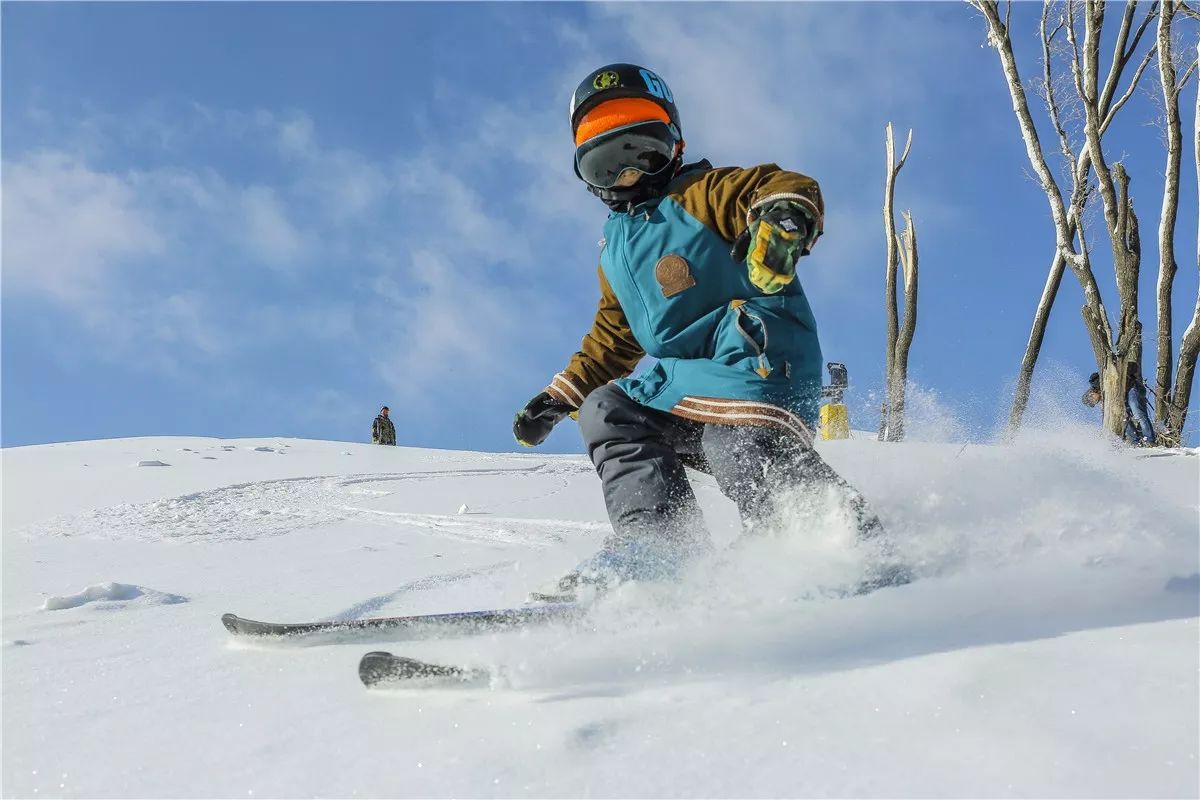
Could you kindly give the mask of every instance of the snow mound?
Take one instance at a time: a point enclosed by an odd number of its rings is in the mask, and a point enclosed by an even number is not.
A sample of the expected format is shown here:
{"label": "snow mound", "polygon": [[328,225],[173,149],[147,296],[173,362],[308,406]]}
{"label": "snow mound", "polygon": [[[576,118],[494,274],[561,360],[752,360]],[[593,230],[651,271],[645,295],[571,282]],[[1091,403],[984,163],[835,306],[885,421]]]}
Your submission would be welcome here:
{"label": "snow mound", "polygon": [[162,605],[188,602],[188,598],[139,586],[114,582],[108,582],[89,586],[75,594],[47,597],[43,604],[42,608],[49,611],[75,608],[89,603],[107,601],[137,601],[146,605]]}
{"label": "snow mound", "polygon": [[171,465],[160,460],[139,460],[136,464],[137,467],[166,467]]}

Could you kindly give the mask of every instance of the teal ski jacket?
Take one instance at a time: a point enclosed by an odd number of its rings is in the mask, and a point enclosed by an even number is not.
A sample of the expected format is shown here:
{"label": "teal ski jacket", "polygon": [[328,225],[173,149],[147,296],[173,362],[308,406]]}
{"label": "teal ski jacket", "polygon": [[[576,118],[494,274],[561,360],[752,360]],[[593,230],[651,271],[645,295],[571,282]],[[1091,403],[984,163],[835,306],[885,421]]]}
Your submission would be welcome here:
{"label": "teal ski jacket", "polygon": [[[605,225],[600,262],[601,301],[593,325],[567,367],[554,378],[546,390],[558,400],[578,409],[591,391],[613,379],[633,399],[649,407],[705,423],[772,426],[811,443],[819,406],[822,358],[816,322],[798,276],[776,294],[765,294],[749,281],[746,264],[732,261],[731,244],[746,228],[755,208],[784,198],[802,204],[822,230],[824,208],[816,181],[770,164],[744,169],[735,167],[715,169],[703,162],[680,172],[663,195],[625,211],[612,211]],[[655,360],[636,374],[630,374],[646,354]]]}

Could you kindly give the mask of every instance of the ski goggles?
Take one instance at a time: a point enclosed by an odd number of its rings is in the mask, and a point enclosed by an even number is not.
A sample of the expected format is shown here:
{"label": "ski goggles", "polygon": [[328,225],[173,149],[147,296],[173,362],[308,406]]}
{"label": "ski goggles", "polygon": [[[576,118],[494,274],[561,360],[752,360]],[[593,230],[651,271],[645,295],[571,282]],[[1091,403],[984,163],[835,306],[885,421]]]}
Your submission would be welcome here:
{"label": "ski goggles", "polygon": [[658,121],[650,121],[619,128],[591,138],[576,149],[575,166],[577,175],[590,185],[599,189],[612,189],[624,178],[628,180],[630,174],[654,175],[663,171],[674,161],[679,138],[672,125]]}

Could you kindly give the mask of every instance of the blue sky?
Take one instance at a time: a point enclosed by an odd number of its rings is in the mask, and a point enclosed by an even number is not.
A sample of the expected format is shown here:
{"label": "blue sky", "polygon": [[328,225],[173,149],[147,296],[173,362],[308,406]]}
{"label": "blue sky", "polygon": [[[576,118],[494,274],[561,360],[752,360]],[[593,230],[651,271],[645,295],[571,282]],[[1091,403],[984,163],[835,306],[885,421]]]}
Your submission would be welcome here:
{"label": "blue sky", "polygon": [[[566,113],[571,88],[592,67],[617,60],[644,63],[664,76],[677,96],[690,157],[741,165],[772,161],[819,179],[829,208],[825,236],[800,273],[818,319],[826,358],[849,364],[853,424],[874,428],[884,358],[882,193],[884,124],[915,128],[913,152],[898,184],[897,209],[912,208],[920,234],[921,314],[910,364],[918,423],[938,435],[988,437],[1003,417],[1054,244],[1046,202],[1030,175],[995,53],[984,45],[984,23],[966,4],[362,4],[217,3],[3,4],[3,218],[2,440],[4,445],[136,435],[293,436],[363,440],[380,404],[390,404],[402,444],[509,451],[511,416],[563,366],[590,324],[596,301],[597,241],[607,211],[574,178]],[[1154,70],[1111,132],[1112,152],[1124,155],[1143,228],[1142,322],[1152,331],[1162,162]],[[1081,291],[1066,275],[1038,372],[1039,408],[1086,418],[1078,402],[1093,360],[1080,318]],[[1175,305],[1178,339],[1196,299],[1196,183],[1190,148],[1185,146]],[[1034,77],[1038,4],[1019,4],[1013,22],[1027,77]],[[1117,305],[1099,213],[1091,219],[1098,277],[1111,311]],[[577,429],[565,423],[546,445],[553,451],[579,450]],[[1191,138],[1195,85],[1183,94],[1185,145]]]}

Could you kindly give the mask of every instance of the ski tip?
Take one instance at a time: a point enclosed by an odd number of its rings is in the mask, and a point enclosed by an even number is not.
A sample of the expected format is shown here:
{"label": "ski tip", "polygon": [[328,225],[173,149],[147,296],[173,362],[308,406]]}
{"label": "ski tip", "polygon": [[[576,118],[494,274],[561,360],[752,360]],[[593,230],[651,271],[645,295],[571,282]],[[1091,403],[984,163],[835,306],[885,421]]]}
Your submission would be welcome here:
{"label": "ski tip", "polygon": [[365,687],[402,686],[422,687],[439,686],[446,687],[479,685],[489,679],[490,671],[483,669],[427,662],[382,651],[373,651],[364,655],[359,661],[359,677]]}
{"label": "ski tip", "polygon": [[232,613],[226,613],[221,616],[222,623],[228,632],[236,636],[256,637],[289,635],[300,631],[293,630],[296,626],[287,624],[267,623],[241,617]]}
{"label": "ski tip", "polygon": [[358,671],[359,677],[364,686],[370,688],[385,680],[393,674],[392,667],[397,659],[392,653],[385,651],[371,651],[362,656],[359,663]]}

